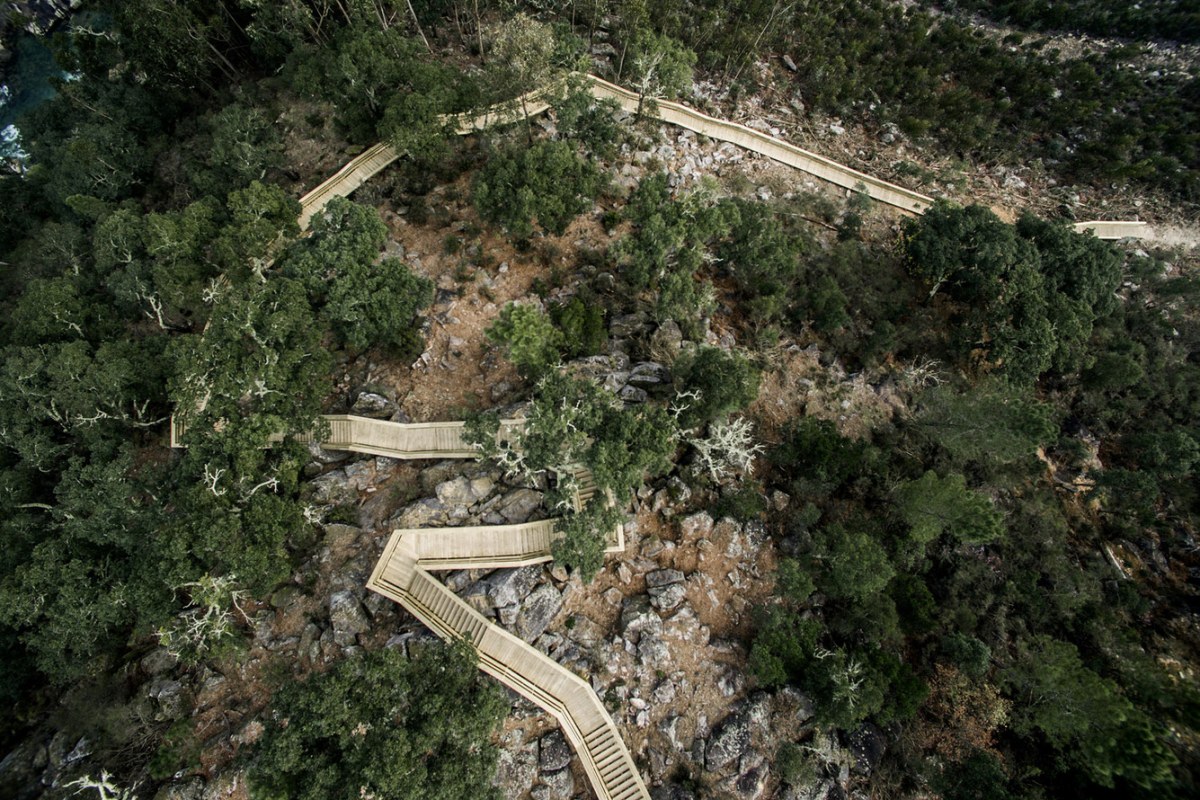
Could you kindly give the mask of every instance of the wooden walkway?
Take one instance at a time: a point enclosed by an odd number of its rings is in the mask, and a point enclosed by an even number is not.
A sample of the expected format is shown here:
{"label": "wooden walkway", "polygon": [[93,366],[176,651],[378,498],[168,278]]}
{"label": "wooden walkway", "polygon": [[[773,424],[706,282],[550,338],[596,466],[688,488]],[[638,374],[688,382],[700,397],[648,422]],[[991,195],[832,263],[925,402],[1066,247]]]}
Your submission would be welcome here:
{"label": "wooden walkway", "polygon": [[[649,793],[613,721],[588,683],[535,648],[487,620],[437,580],[427,570],[488,569],[525,566],[552,560],[551,545],[556,535],[554,519],[508,525],[394,530],[368,581],[368,588],[398,603],[444,639],[464,639],[476,648],[480,668],[554,716],[578,755],[599,800],[649,800]],[[403,424],[347,415],[328,415],[329,436],[320,442],[322,447],[402,459],[445,458],[477,458],[480,452],[463,439],[464,422]],[[574,505],[580,510],[598,491],[591,473],[579,465],[563,468],[559,477],[571,476],[575,485]],[[606,552],[615,553],[625,549],[622,524],[610,532]],[[497,438],[513,440],[524,421],[503,419]],[[182,447],[183,424],[171,418],[171,447]]]}
{"label": "wooden walkway", "polygon": [[[424,561],[423,552],[439,549],[443,531],[414,530],[394,532],[367,584],[370,589],[402,605],[442,638],[449,640],[461,638],[473,645],[478,655],[480,668],[554,716],[569,742],[575,749],[598,799],[605,800],[649,800],[649,793],[610,715],[589,683],[527,643],[491,623],[428,573],[425,567],[436,568],[442,563],[437,557]],[[536,541],[524,554],[529,564],[547,554]],[[431,546],[426,539],[440,542]]]}
{"label": "wooden walkway", "polygon": [[[465,422],[398,423],[344,414],[323,416],[330,429],[329,436],[320,442],[322,447],[406,460],[437,458],[477,458],[480,452],[463,438]],[[170,447],[175,448],[187,447],[181,440],[187,429],[182,421],[173,416],[170,425]],[[500,440],[511,440],[523,424],[523,420],[502,420],[498,436]],[[301,442],[314,441],[312,434],[294,437]],[[273,439],[280,442],[281,436]]]}
{"label": "wooden walkway", "polygon": [[[302,210],[298,220],[301,230],[307,230],[313,217],[334,197],[347,196],[400,156],[388,143],[379,143],[369,148],[346,164],[336,173],[300,199]],[[522,118],[522,98],[525,103],[524,107],[531,117],[544,113],[551,106],[541,99],[542,90],[537,90],[513,101],[489,107],[474,116],[459,115],[442,117],[443,123],[453,128],[458,135],[465,135],[489,128],[493,125],[511,123]]]}
{"label": "wooden walkway", "polygon": [[[368,588],[398,603],[445,640],[464,639],[476,648],[480,668],[554,716],[579,758],[599,800],[649,800],[649,793],[615,724],[590,684],[517,637],[490,622],[432,576],[427,570],[518,567],[552,560],[551,544],[556,535],[554,519],[510,525],[394,530],[368,581]],[[321,446],[379,454],[436,452],[437,457],[477,457],[479,452],[462,440],[463,423],[432,423],[404,425],[350,417],[330,417],[331,437]],[[578,466],[563,470],[575,480],[575,508],[581,508],[597,491],[590,472]],[[608,553],[624,550],[623,525],[609,533]],[[499,437],[512,437],[522,421],[504,420]]]}
{"label": "wooden walkway", "polygon": [[[873,199],[911,214],[920,215],[933,204],[934,198],[859,171],[775,137],[734,122],[713,117],[672,101],[656,100],[653,117],[663,122],[685,128],[723,142],[728,142],[847,189],[863,191]],[[298,223],[306,230],[312,218],[335,196],[347,196],[397,158],[398,154],[388,145],[381,143],[365,151],[301,199],[302,211]],[[443,118],[460,135],[475,132],[496,124],[510,123],[520,118],[521,98],[491,107],[472,117],[460,116]],[[1111,240],[1129,238],[1156,241],[1159,237],[1155,229],[1143,222],[1090,221],[1073,224],[1076,231],[1092,231],[1098,238]],[[635,112],[638,105],[638,94],[593,75],[582,74],[577,76],[583,80],[595,97],[613,99],[625,110]],[[550,107],[542,98],[544,90],[534,90],[523,97],[530,116],[541,113]]]}

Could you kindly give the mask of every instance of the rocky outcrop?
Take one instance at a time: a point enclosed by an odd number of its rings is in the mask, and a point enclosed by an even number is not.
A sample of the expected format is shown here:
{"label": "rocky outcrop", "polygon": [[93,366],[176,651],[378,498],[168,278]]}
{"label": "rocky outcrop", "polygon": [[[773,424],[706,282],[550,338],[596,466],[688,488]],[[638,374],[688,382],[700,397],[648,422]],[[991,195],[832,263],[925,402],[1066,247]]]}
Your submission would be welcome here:
{"label": "rocky outcrop", "polygon": [[528,642],[532,642],[544,632],[563,604],[562,594],[550,583],[543,583],[522,601],[512,627],[517,635]]}
{"label": "rocky outcrop", "polygon": [[493,785],[500,788],[505,797],[519,797],[528,791],[538,774],[538,741],[525,742],[522,732],[518,730],[511,733],[501,748]]}

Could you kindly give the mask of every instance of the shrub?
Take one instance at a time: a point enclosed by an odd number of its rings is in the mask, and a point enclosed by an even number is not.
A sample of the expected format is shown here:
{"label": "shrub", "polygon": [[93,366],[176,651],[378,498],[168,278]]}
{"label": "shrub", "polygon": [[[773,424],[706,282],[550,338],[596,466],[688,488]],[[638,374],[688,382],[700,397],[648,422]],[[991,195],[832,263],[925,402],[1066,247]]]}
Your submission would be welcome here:
{"label": "shrub", "polygon": [[582,511],[560,517],[554,528],[559,535],[552,543],[551,548],[555,561],[577,571],[585,583],[590,581],[602,566],[609,533],[621,522],[622,513],[601,500],[598,494]]}
{"label": "shrub", "polygon": [[522,375],[528,378],[535,378],[544,374],[559,360],[559,349],[563,342],[563,335],[554,325],[548,315],[537,306],[509,303],[502,311],[498,319],[485,333],[490,342],[504,346],[508,356]]}
{"label": "shrub", "polygon": [[601,352],[607,339],[603,307],[593,303],[586,303],[576,295],[567,304],[557,304],[551,307],[550,312],[551,318],[562,332],[562,349],[568,358],[593,355]]}
{"label": "shrub", "polygon": [[474,187],[475,206],[483,218],[503,226],[513,237],[526,238],[532,234],[534,219],[546,231],[561,235],[573,218],[586,209],[604,186],[604,177],[592,161],[581,158],[570,145],[563,142],[541,142],[521,151],[494,153],[477,177]]}
{"label": "shrub", "polygon": [[776,753],[775,766],[781,780],[785,783],[792,786],[807,786],[817,778],[817,769],[811,758],[805,754],[800,746],[792,742],[784,742],[778,748]]}
{"label": "shrub", "polygon": [[695,352],[680,356],[673,366],[676,391],[694,394],[682,403],[687,405],[678,416],[682,428],[699,428],[723,415],[744,407],[756,398],[759,382],[759,373],[744,356],[734,351],[725,351],[712,347],[701,347]]}

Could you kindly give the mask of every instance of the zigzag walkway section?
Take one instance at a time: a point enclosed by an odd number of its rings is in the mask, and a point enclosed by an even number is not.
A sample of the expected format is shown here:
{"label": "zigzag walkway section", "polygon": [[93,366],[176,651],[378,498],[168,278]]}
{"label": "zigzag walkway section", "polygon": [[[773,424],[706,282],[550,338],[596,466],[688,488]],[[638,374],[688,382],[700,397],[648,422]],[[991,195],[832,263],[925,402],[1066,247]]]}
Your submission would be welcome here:
{"label": "zigzag walkway section", "polygon": [[[649,793],[610,715],[587,682],[520,639],[494,625],[430,575],[426,568],[443,568],[445,563],[436,552],[444,549],[446,529],[432,531],[406,530],[394,532],[367,584],[370,589],[402,605],[438,635],[447,640],[462,638],[473,646],[478,655],[480,668],[554,716],[576,751],[594,791],[600,800],[648,800]],[[478,568],[505,567],[514,565],[509,552],[493,560],[479,554],[470,556],[471,566]],[[520,554],[526,563],[547,560],[550,553],[543,542],[532,542],[529,549]]]}
{"label": "zigzag walkway section", "polygon": [[[647,789],[610,715],[587,682],[524,641],[491,623],[431,575],[428,570],[508,568],[551,561],[551,543],[556,535],[554,519],[510,525],[394,530],[366,586],[371,590],[400,604],[438,635],[447,640],[463,639],[475,648],[480,668],[554,716],[576,751],[599,800],[650,800]],[[401,424],[348,415],[326,415],[329,434],[319,440],[322,447],[401,459],[477,458],[480,452],[464,439],[464,422]],[[559,477],[569,477],[575,488],[573,502],[579,510],[598,492],[589,470],[576,466],[563,469]],[[522,420],[503,420],[497,438],[512,440],[523,424]],[[606,553],[624,550],[623,525],[610,532]],[[184,425],[171,419],[171,447],[183,447]],[[300,441],[314,441],[316,437],[302,436]]]}
{"label": "zigzag walkway section", "polygon": [[[642,111],[663,122],[681,127],[723,142],[728,142],[847,189],[864,192],[873,199],[911,214],[923,214],[934,202],[934,198],[875,177],[741,124],[712,117],[676,102],[659,100],[643,107]],[[312,218],[334,197],[348,195],[400,156],[389,144],[381,143],[365,150],[327,180],[301,198],[302,211],[299,220],[302,229],[307,229]],[[492,125],[510,123],[520,118],[522,106],[532,117],[551,107],[543,98],[545,90],[535,90],[515,100],[493,106],[472,117],[462,115],[442,117],[460,135],[482,130]],[[1076,231],[1092,231],[1098,238],[1111,240],[1129,238],[1152,240],[1161,238],[1153,227],[1144,222],[1089,221],[1073,224]],[[593,96],[599,99],[613,99],[626,111],[635,112],[640,104],[637,93],[589,74],[579,74]]]}

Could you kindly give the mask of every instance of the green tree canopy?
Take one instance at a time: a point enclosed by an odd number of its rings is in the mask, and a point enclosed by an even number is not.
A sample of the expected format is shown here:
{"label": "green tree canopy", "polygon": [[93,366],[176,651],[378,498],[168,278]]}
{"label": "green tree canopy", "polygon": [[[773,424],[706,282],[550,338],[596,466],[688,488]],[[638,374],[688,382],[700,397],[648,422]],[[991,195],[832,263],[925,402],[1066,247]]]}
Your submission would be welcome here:
{"label": "green tree canopy", "polygon": [[912,537],[922,544],[927,544],[946,532],[959,541],[976,544],[992,542],[1004,533],[1003,516],[986,495],[966,487],[964,477],[957,473],[952,473],[943,478],[930,469],[921,478],[901,484],[892,492],[901,516],[911,527]]}
{"label": "green tree canopy", "polygon": [[387,258],[376,262],[386,240],[387,229],[374,208],[336,197],[313,220],[311,237],[295,242],[279,261],[283,274],[302,283],[311,301],[342,343],[358,351],[378,345],[409,355],[420,343],[414,316],[433,301],[434,287],[430,280],[414,273],[399,259]]}
{"label": "green tree canopy", "polygon": [[592,161],[581,158],[570,144],[560,141],[542,141],[523,150],[494,152],[477,176],[474,185],[474,204],[482,217],[503,227],[515,238],[524,238],[532,235],[534,221],[547,232],[561,235],[573,219],[587,208],[604,186],[606,180]]}
{"label": "green tree canopy", "polygon": [[274,720],[268,727],[252,765],[252,796],[265,800],[318,800],[374,797],[380,800],[459,800],[465,797],[499,800],[499,791],[490,785],[498,753],[489,741],[508,707],[501,690],[477,672],[471,647],[462,644],[424,646],[410,661],[398,650],[384,650],[341,661],[326,673],[311,675],[306,682],[287,685],[273,698]]}
{"label": "green tree canopy", "polygon": [[921,395],[914,423],[920,432],[942,447],[958,462],[984,459],[1003,464],[1034,455],[1037,447],[1054,437],[1058,429],[1052,419],[1051,408],[1028,397],[1024,391],[996,380],[985,380],[963,391],[947,384],[931,387]]}
{"label": "green tree canopy", "polygon": [[510,360],[526,378],[535,379],[547,373],[559,360],[559,349],[564,343],[563,333],[554,326],[549,315],[535,305],[509,303],[502,310],[496,322],[485,331],[488,340],[504,347]]}
{"label": "green tree canopy", "polygon": [[1115,778],[1123,778],[1147,790],[1170,783],[1177,759],[1154,731],[1155,726],[1122,695],[1115,683],[1098,675],[1083,664],[1075,646],[1040,634],[1023,644],[1018,661],[1003,676],[1014,700],[1013,727],[1020,732],[1040,731],[1051,745],[1061,751],[1091,779],[1104,786],[1113,787]]}
{"label": "green tree canopy", "polygon": [[683,408],[679,416],[679,424],[685,428],[698,428],[731,412],[741,409],[753,401],[757,395],[760,377],[757,369],[741,353],[703,345],[694,351],[680,356],[672,367],[676,391],[691,394],[679,402]]}

